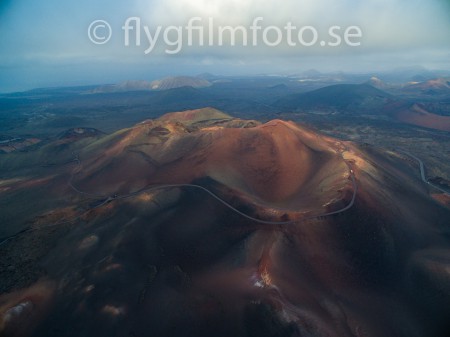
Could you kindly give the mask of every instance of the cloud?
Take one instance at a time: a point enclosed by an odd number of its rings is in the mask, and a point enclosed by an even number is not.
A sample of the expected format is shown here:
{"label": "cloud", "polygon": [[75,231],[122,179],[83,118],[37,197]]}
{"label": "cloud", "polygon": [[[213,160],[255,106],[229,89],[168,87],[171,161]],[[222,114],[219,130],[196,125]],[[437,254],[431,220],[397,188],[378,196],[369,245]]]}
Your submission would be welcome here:
{"label": "cloud", "polygon": [[442,47],[445,43],[450,44],[450,23],[447,11],[443,10],[442,2],[436,1],[410,0],[367,0],[363,1],[347,0],[288,0],[284,1],[262,0],[181,0],[149,1],[138,0],[136,5],[143,17],[147,18],[148,22],[169,25],[183,25],[192,17],[198,16],[203,18],[214,17],[216,24],[227,25],[249,25],[255,17],[262,16],[267,24],[283,27],[288,20],[299,26],[306,25],[311,25],[321,29],[327,28],[333,25],[356,25],[362,27],[364,34],[364,45],[369,49],[390,49],[436,47]]}
{"label": "cloud", "polygon": [[[341,70],[359,68],[396,66],[400,64],[425,65],[434,68],[450,68],[449,54],[450,50],[450,8],[448,0],[283,0],[132,0],[125,2],[113,2],[106,0],[83,0],[73,1],[48,0],[32,1],[28,0],[0,2],[0,61],[0,70],[8,67],[8,77],[14,78],[15,70],[17,81],[36,76],[44,77],[41,68],[59,67],[53,76],[64,81],[64,77],[73,76],[75,67],[77,76],[95,78],[96,68],[91,64],[102,64],[101,79],[108,71],[108,65],[112,75],[124,69],[135,75],[141,69],[167,69],[182,73],[183,67],[200,70],[204,67],[213,72],[238,71],[250,69],[254,72],[264,72],[270,67],[272,71],[312,67]],[[346,26],[353,25],[360,26],[363,34],[361,47],[324,48],[319,45],[308,48],[293,48],[287,46],[286,41],[276,48],[254,47],[237,46],[183,48],[179,55],[167,55],[161,47],[148,55],[143,54],[146,48],[124,48],[123,43],[123,33],[121,27],[129,16],[140,16],[149,27],[176,25],[184,26],[191,17],[202,17],[206,23],[208,17],[213,17],[216,26],[250,26],[255,17],[264,17],[263,26],[276,25],[283,28],[288,21],[299,27],[309,25],[316,27],[321,35],[332,25]],[[98,18],[109,21],[115,32],[109,45],[100,46],[91,44],[86,33],[89,24]],[[127,76],[120,73],[120,78]]]}

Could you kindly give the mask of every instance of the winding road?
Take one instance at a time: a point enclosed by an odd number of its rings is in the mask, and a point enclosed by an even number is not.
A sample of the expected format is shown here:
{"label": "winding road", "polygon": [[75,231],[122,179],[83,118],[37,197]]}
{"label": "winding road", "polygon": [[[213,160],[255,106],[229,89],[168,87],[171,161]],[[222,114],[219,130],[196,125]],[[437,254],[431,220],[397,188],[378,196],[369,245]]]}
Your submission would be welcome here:
{"label": "winding road", "polygon": [[[349,178],[351,179],[353,190],[352,197],[348,205],[338,210],[310,216],[298,220],[278,221],[271,221],[259,219],[242,212],[214,193],[203,186],[192,184],[166,184],[149,186],[140,190],[126,195],[100,196],[82,191],[73,184],[73,179],[75,174],[75,170],[72,174],[69,180],[69,186],[76,192],[92,198],[103,198],[104,200],[93,208],[98,208],[114,200],[127,199],[137,196],[142,193],[173,188],[192,188],[200,190],[208,194],[228,208],[239,215],[247,219],[261,224],[270,225],[291,225],[310,220],[339,214],[348,210],[353,206],[356,199],[358,187],[354,172],[349,163],[343,157],[343,152],[339,152],[342,159],[348,168],[349,172]],[[77,166],[81,165],[78,155],[76,155]]]}
{"label": "winding road", "polygon": [[123,195],[114,195],[110,196],[93,194],[81,190],[74,185],[73,180],[77,173],[77,169],[81,167],[81,161],[77,153],[73,153],[74,159],[70,162],[76,162],[77,167],[73,170],[67,183],[70,188],[77,193],[92,199],[101,199],[99,204],[89,209],[71,220],[61,221],[54,224],[38,228],[27,228],[18,233],[9,237],[5,238],[0,242],[0,246],[17,237],[22,234],[47,228],[61,225],[66,223],[70,223],[78,219],[88,212],[93,209],[99,208],[115,200],[121,200],[135,197],[142,193],[174,188],[192,188],[200,190],[206,193],[234,212],[242,217],[260,224],[269,225],[292,225],[314,219],[336,215],[344,212],[353,207],[356,199],[358,187],[355,175],[353,170],[349,163],[343,158],[343,151],[337,151],[348,168],[349,172],[349,177],[352,183],[353,189],[352,197],[349,203],[344,207],[338,210],[310,216],[301,219],[284,221],[271,221],[255,218],[239,210],[217,195],[203,186],[192,184],[166,184],[150,186],[129,194]]}
{"label": "winding road", "polygon": [[442,192],[447,195],[450,195],[450,192],[428,181],[427,177],[426,176],[426,169],[424,164],[422,160],[416,156],[408,152],[401,150],[396,149],[395,152],[401,153],[413,159],[418,162],[420,170],[421,178],[423,182]]}
{"label": "winding road", "polygon": [[[277,221],[272,221],[256,218],[241,211],[214,193],[203,186],[192,184],[166,184],[149,186],[138,191],[123,195],[114,195],[110,196],[104,195],[99,195],[83,191],[76,187],[73,182],[74,176],[78,173],[77,169],[81,167],[81,161],[77,153],[73,153],[74,159],[70,162],[75,162],[77,166],[72,172],[68,182],[68,186],[77,193],[92,199],[101,199],[97,205],[89,209],[80,215],[73,219],[64,221],[60,221],[54,224],[48,226],[37,228],[27,228],[9,237],[5,238],[0,242],[0,246],[14,238],[25,233],[50,227],[56,226],[67,223],[71,223],[93,209],[99,208],[115,200],[121,200],[135,197],[143,193],[174,188],[191,188],[200,190],[206,193],[231,210],[242,217],[257,223],[267,225],[292,225],[301,223],[309,220],[336,215],[347,211],[353,207],[357,196],[358,186],[354,172],[350,164],[344,159],[343,154],[348,148],[342,151],[337,151],[348,168],[349,173],[349,177],[352,183],[353,189],[352,197],[349,203],[344,207],[338,210],[310,216],[297,220]],[[394,151],[405,155],[413,159],[418,162],[422,181],[428,185],[450,196],[450,192],[443,189],[429,182],[426,176],[426,170],[425,165],[421,159],[414,155],[402,150],[396,149]]]}

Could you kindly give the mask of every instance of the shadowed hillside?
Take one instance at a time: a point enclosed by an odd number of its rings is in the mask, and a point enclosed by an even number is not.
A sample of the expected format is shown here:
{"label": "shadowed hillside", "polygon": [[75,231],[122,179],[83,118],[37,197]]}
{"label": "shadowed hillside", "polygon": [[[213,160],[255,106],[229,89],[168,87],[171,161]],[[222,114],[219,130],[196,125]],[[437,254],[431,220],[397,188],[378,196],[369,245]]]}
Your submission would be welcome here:
{"label": "shadowed hillside", "polygon": [[[321,135],[293,122],[274,120],[264,123],[233,118],[217,110],[209,108],[169,114],[108,135],[101,134],[91,129],[74,129],[35,151],[6,154],[2,165],[9,165],[9,175],[0,181],[0,205],[6,210],[29,217],[2,219],[2,233],[11,233],[0,244],[0,308],[0,332],[2,336],[230,336],[292,336],[445,337],[448,330],[450,295],[448,272],[450,257],[450,209],[446,208],[447,195],[437,193],[422,181],[416,165],[404,154],[338,140]],[[51,159],[52,165],[38,165]]]}
{"label": "shadowed hillside", "polygon": [[352,116],[372,116],[383,119],[389,119],[428,128],[446,131],[450,131],[450,116],[441,116],[430,112],[414,103],[391,95],[369,84],[339,84],[304,93],[289,95],[276,101],[274,105],[279,108],[282,112],[305,112],[321,114],[336,114]]}

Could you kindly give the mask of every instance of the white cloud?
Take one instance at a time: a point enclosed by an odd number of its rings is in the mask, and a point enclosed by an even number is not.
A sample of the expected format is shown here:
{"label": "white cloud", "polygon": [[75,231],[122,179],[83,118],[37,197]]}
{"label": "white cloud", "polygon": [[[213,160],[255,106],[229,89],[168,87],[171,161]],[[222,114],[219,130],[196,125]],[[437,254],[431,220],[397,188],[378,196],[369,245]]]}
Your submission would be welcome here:
{"label": "white cloud", "polygon": [[[125,2],[112,2],[108,0],[83,0],[62,2],[58,0],[42,0],[33,2],[11,1],[8,10],[3,11],[0,23],[0,60],[0,70],[7,71],[1,78],[20,83],[36,79],[46,82],[49,73],[54,73],[53,78],[64,81],[69,77],[90,78],[94,81],[109,81],[114,77],[133,78],[145,68],[156,72],[187,73],[208,71],[222,73],[228,69],[232,72],[234,67],[239,72],[260,72],[307,68],[356,70],[394,67],[400,65],[423,65],[432,68],[450,68],[450,19],[448,7],[444,7],[445,0],[178,0],[132,0]],[[355,48],[288,48],[286,44],[273,48],[236,47],[184,48],[179,55],[165,55],[164,46],[155,49],[155,53],[144,55],[145,48],[125,48],[122,27],[129,16],[140,16],[149,27],[176,25],[184,26],[191,17],[214,18],[216,25],[250,26],[255,17],[264,17],[263,26],[276,25],[283,27],[289,21],[298,26],[313,25],[319,30],[334,25],[346,26],[359,25],[363,30],[362,46]],[[90,23],[97,19],[107,20],[113,28],[114,34],[109,44],[100,46],[92,44],[88,39],[87,30]]]}
{"label": "white cloud", "polygon": [[450,21],[446,12],[441,9],[439,1],[407,0],[367,0],[363,1],[347,0],[239,0],[163,0],[153,1],[137,0],[136,5],[143,18],[147,18],[150,23],[170,25],[183,25],[192,17],[198,16],[203,18],[214,17],[216,24],[227,25],[249,25],[255,17],[262,16],[266,24],[283,26],[288,20],[299,26],[310,25],[320,28],[327,28],[333,25],[358,25],[363,29],[364,37],[364,45],[368,48],[395,49],[413,47],[425,47],[429,46],[442,47],[445,43],[450,44]]}

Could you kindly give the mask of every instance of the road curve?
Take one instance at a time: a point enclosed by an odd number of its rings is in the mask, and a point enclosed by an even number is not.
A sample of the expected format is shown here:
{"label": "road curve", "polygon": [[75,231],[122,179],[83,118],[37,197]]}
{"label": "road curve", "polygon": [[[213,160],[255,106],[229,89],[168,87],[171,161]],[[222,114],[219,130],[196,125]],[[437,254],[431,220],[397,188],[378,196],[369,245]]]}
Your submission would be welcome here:
{"label": "road curve", "polygon": [[83,213],[70,221],[70,220],[55,223],[55,224],[39,228],[27,228],[16,234],[3,239],[0,243],[1,246],[14,238],[25,233],[59,225],[66,223],[70,223],[78,219],[84,214],[93,209],[99,208],[112,201],[131,198],[145,192],[174,188],[192,188],[200,190],[206,193],[240,216],[257,223],[267,225],[292,225],[301,223],[309,220],[336,215],[344,212],[353,207],[357,196],[358,186],[354,172],[350,165],[344,158],[342,152],[340,152],[340,156],[348,168],[349,172],[349,176],[351,180],[353,189],[352,197],[348,205],[338,210],[310,216],[298,220],[278,221],[271,221],[259,219],[251,216],[239,210],[217,195],[203,186],[192,184],[166,184],[148,187],[132,193],[124,195],[116,195],[110,196],[93,194],[81,190],[72,183],[77,170],[81,165],[81,161],[77,153],[73,153],[74,158],[71,162],[76,162],[77,167],[72,172],[67,183],[72,190],[77,193],[93,199],[104,199],[101,203]]}
{"label": "road curve", "polygon": [[408,152],[401,150],[397,149],[396,152],[401,153],[413,159],[419,163],[420,172],[421,178],[423,182],[442,192],[447,195],[450,195],[450,192],[428,181],[428,180],[426,176],[426,169],[424,164],[422,160],[416,156]]}
{"label": "road curve", "polygon": [[[347,205],[341,209],[334,211],[306,217],[298,220],[278,221],[271,221],[259,219],[242,212],[214,193],[203,186],[192,184],[170,184],[154,185],[126,195],[102,196],[96,196],[92,194],[81,191],[73,185],[73,173],[69,181],[69,186],[76,192],[91,197],[102,198],[106,199],[94,208],[100,207],[114,200],[126,199],[134,197],[145,192],[174,188],[191,188],[200,190],[208,194],[228,208],[244,218],[261,224],[272,225],[291,225],[310,220],[339,214],[348,210],[353,206],[356,199],[358,187],[354,172],[350,165],[343,157],[342,153],[340,153],[342,159],[348,168],[349,172],[349,176],[352,182],[353,191],[351,200],[348,205]],[[77,166],[82,164],[77,155]]]}

